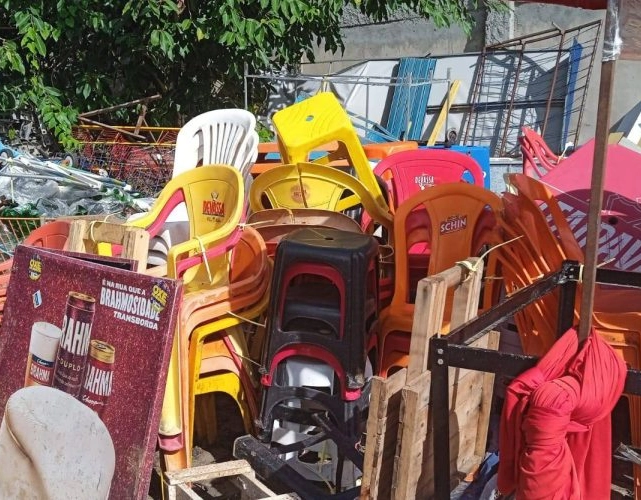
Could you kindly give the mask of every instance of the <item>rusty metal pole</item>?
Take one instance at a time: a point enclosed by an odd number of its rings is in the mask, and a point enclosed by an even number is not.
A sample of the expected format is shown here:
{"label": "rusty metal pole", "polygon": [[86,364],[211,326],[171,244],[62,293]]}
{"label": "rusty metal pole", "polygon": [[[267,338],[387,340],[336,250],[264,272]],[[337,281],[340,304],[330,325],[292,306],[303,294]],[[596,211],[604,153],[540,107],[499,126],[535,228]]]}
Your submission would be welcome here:
{"label": "rusty metal pole", "polygon": [[[595,142],[588,216],[587,239],[585,251],[585,263],[584,267],[579,329],[579,340],[587,339],[591,329],[598,254],[598,245],[603,197],[603,190],[607,157],[611,104],[611,95],[613,86],[617,53],[611,56],[604,52],[604,56],[601,73]],[[616,38],[618,34],[618,6],[619,0],[610,0],[606,16],[605,38],[604,47],[610,47],[617,43]]]}

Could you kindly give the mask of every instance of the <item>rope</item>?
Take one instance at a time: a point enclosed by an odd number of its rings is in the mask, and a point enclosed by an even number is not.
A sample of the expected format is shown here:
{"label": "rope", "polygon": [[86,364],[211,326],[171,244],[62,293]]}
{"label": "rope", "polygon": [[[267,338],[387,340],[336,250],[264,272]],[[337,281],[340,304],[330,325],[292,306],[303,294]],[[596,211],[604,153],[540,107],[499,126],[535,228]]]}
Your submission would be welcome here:
{"label": "rope", "polygon": [[213,278],[208,261],[207,257],[206,256],[206,250],[201,238],[202,237],[196,236],[195,237],[195,238],[198,242],[200,246],[203,262],[205,266],[210,283],[213,283]]}

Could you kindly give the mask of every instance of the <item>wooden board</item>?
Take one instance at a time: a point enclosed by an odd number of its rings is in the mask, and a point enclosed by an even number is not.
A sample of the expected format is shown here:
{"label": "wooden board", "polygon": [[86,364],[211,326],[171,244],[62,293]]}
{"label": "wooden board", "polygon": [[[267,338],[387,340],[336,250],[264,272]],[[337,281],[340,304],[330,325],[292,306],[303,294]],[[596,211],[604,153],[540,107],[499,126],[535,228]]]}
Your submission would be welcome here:
{"label": "wooden board", "polygon": [[393,464],[399,423],[401,402],[401,390],[405,384],[407,371],[404,369],[393,374],[385,380],[379,377],[373,377],[372,381],[369,413],[366,430],[366,443],[364,455],[364,467],[361,486],[361,499],[390,498],[390,494],[392,482]]}
{"label": "wooden board", "polygon": [[[433,461],[430,405],[430,390],[431,372],[425,372],[402,389],[401,417],[393,480],[392,499],[409,499],[418,498],[418,494],[427,499],[433,494]],[[480,463],[484,455],[489,421],[489,410],[491,405],[493,381],[481,372],[451,368],[449,379],[451,481],[455,481],[469,472]],[[498,348],[498,332],[492,332],[473,343],[474,347],[489,348],[494,349]]]}
{"label": "wooden board", "polygon": [[262,483],[256,479],[254,471],[246,460],[237,460],[227,462],[217,463],[164,473],[167,496],[168,500],[200,500],[204,499],[189,487],[190,483],[201,481],[209,481],[222,478],[228,478],[238,486],[241,500],[295,500],[300,498],[296,495],[290,494],[278,495]]}

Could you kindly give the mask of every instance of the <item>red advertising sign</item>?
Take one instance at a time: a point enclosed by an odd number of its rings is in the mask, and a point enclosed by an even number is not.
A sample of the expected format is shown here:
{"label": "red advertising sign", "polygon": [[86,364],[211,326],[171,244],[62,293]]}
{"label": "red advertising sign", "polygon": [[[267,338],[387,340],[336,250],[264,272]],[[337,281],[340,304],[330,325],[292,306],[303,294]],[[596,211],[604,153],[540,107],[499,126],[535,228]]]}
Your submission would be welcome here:
{"label": "red advertising sign", "polygon": [[107,258],[103,264],[94,256],[90,261],[67,254],[19,245],[15,253],[0,336],[0,419],[9,396],[23,387],[33,385],[51,386],[67,393],[94,410],[104,423],[114,444],[116,465],[110,488],[110,499],[145,499],[148,491],[167,372],[181,289],[179,281],[151,277],[121,268],[127,263]]}

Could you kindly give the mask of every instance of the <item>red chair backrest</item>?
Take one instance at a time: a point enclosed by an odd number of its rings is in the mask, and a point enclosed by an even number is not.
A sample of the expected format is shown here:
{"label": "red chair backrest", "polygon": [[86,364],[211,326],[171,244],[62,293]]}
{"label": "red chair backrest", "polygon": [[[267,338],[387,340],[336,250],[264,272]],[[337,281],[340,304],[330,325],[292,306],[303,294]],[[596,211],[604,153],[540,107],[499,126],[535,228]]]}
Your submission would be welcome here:
{"label": "red chair backrest", "polygon": [[542,137],[532,129],[525,126],[521,128],[522,134],[519,139],[523,156],[523,170],[525,174],[531,177],[541,177],[554,168],[562,161],[562,158],[552,152]]}

